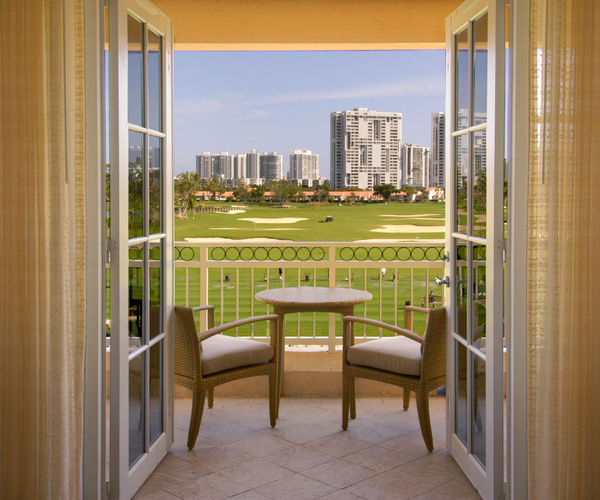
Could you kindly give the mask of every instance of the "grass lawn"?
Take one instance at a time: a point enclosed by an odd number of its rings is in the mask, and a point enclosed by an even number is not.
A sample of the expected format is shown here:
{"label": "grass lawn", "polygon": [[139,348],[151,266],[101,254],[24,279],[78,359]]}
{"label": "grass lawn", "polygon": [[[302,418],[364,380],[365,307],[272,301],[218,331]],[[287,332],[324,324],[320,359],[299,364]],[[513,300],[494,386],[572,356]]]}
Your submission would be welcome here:
{"label": "grass lawn", "polygon": [[[245,213],[202,212],[187,220],[177,219],[175,225],[175,241],[183,241],[187,238],[229,238],[235,240],[251,238],[269,238],[297,241],[349,241],[372,239],[396,241],[405,240],[443,240],[445,233],[438,228],[444,225],[444,203],[379,203],[346,205],[308,206],[304,204],[296,204],[284,209],[275,205],[247,203]],[[256,269],[253,276],[250,269],[223,268],[209,270],[209,303],[216,305],[216,323],[236,320],[236,309],[240,317],[267,313],[267,305],[254,300],[254,294],[264,289],[282,287],[277,265],[275,261],[269,269]],[[400,264],[381,263],[388,270],[380,288],[380,269],[354,270],[350,276],[348,269],[337,269],[335,286],[348,287],[350,279],[352,288],[369,290],[374,298],[366,305],[356,307],[356,315],[379,319],[393,324],[397,316],[400,327],[404,324],[403,310],[406,301],[410,301],[411,271]],[[303,313],[286,316],[286,337],[312,335],[313,326],[317,336],[328,336],[328,315],[324,313]],[[328,286],[328,269],[317,269],[299,266],[285,269],[285,286]],[[428,278],[426,269],[414,269],[412,279],[415,305],[419,305],[429,291],[438,290],[435,279],[439,271],[431,270]],[[189,305],[199,305],[200,269],[189,269]],[[185,304],[186,290],[186,269],[176,269],[176,303]],[[405,225],[420,227],[422,232],[410,232],[388,233],[371,231],[386,225],[398,226]],[[284,221],[273,224],[263,224],[241,219],[285,219],[290,218],[307,219],[292,223]],[[424,322],[422,315],[415,315],[415,330],[423,332]],[[368,327],[361,332],[369,336],[379,334],[378,328]],[[205,206],[232,207],[231,203],[207,202]],[[239,335],[251,335],[251,326],[240,329]],[[341,327],[336,320],[336,335],[341,335]],[[333,217],[333,222],[321,222],[328,216]],[[434,227],[436,231],[427,232],[427,227]],[[254,331],[261,337],[265,332]],[[229,275],[229,281],[224,280],[225,275]]]}
{"label": "grass lawn", "polygon": [[[351,241],[367,239],[412,240],[418,238],[444,240],[444,231],[439,229],[444,223],[445,203],[424,202],[420,203],[374,203],[347,205],[306,206],[306,204],[291,204],[291,208],[281,208],[277,205],[244,203],[247,208],[244,213],[207,212],[197,213],[192,220],[190,212],[188,220],[177,219],[175,225],[175,241],[183,241],[187,238],[230,238],[234,240],[252,238],[271,238],[296,241]],[[422,232],[402,231],[401,226],[396,229],[401,232],[375,232],[371,230],[382,228],[386,225],[397,226],[405,225],[422,227]],[[292,223],[284,221],[274,224],[264,224],[243,219],[256,219],[298,218],[305,219]],[[206,202],[204,206],[230,207],[241,203]],[[333,217],[333,222],[323,222],[327,216]],[[427,227],[435,227],[431,232],[427,232]]]}

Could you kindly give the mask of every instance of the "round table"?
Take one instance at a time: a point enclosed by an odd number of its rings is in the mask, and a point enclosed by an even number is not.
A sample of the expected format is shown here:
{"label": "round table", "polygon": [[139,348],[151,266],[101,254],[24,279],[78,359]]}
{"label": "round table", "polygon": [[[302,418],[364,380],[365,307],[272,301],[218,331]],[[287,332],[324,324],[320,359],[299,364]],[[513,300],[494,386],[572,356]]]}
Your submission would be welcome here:
{"label": "round table", "polygon": [[354,306],[372,299],[372,295],[368,291],[345,288],[323,287],[307,287],[296,287],[269,289],[259,292],[254,296],[257,300],[272,305],[274,309],[273,313],[280,316],[277,334],[277,344],[280,350],[280,365],[278,369],[278,390],[281,395],[284,351],[285,314],[301,312],[331,312],[346,315],[354,315]]}

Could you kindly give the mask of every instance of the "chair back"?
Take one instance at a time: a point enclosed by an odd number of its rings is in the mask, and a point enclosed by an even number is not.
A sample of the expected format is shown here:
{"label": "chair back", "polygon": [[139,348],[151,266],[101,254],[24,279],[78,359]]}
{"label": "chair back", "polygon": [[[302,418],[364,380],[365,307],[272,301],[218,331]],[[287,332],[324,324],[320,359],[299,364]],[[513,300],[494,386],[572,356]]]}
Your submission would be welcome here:
{"label": "chair back", "polygon": [[422,355],[421,376],[428,380],[431,379],[445,376],[446,370],[446,308],[442,307],[432,309],[429,311],[426,329],[424,336],[424,341]]}
{"label": "chair back", "polygon": [[201,346],[199,340],[193,311],[191,308],[180,306],[174,306],[174,339],[175,383],[182,385],[193,391],[197,380],[201,379],[201,367],[200,358]]}

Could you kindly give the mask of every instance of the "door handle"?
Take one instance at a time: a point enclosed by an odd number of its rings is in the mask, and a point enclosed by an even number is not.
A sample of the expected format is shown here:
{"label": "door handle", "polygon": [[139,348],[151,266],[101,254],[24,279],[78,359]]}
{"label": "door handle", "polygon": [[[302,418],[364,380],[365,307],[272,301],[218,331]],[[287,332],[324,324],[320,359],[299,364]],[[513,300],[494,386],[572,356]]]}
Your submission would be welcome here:
{"label": "door handle", "polygon": [[446,276],[443,280],[438,278],[435,279],[436,283],[441,286],[444,285],[448,287],[450,287],[450,280],[449,276]]}

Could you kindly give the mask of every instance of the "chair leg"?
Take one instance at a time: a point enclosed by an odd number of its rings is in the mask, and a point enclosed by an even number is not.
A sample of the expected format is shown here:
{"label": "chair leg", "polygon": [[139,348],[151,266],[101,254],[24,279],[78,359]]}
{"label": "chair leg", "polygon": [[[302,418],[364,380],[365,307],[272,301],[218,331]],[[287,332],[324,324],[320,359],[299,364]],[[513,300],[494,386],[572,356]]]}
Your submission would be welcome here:
{"label": "chair leg", "polygon": [[192,408],[187,445],[189,450],[192,450],[195,444],[199,430],[203,413],[204,404],[205,402],[206,390],[195,390],[193,397]]}
{"label": "chair leg", "polygon": [[269,376],[269,401],[270,423],[271,427],[275,427],[276,423],[278,407],[278,401],[279,397],[278,390],[278,377],[277,373],[270,373]]}
{"label": "chair leg", "polygon": [[211,388],[207,390],[208,408],[212,408],[213,407],[214,397],[214,388]]}
{"label": "chair leg", "polygon": [[410,397],[410,390],[406,388],[403,388],[403,407],[405,411],[409,409]]}
{"label": "chair leg", "polygon": [[356,399],[355,386],[356,382],[355,381],[355,377],[351,377],[349,383],[350,381],[350,417],[353,419],[357,418],[356,417]]}
{"label": "chair leg", "polygon": [[432,434],[429,410],[429,399],[428,392],[424,389],[420,389],[416,391],[417,408],[420,426],[424,441],[429,452],[433,451],[433,438]]}
{"label": "chair leg", "polygon": [[350,385],[352,378],[346,375],[343,375],[343,387],[342,410],[342,429],[346,430],[348,426],[348,417],[350,405]]}

